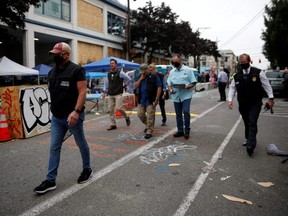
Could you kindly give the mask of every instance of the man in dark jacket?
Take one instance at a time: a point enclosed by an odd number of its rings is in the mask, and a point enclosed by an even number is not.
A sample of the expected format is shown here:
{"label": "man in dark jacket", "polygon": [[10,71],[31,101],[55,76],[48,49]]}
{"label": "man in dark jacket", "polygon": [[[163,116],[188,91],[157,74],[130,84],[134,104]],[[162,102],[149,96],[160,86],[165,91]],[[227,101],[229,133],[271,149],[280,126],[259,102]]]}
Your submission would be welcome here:
{"label": "man in dark jacket", "polygon": [[151,73],[148,69],[148,65],[146,64],[141,64],[140,67],[140,74],[141,74],[138,80],[134,85],[135,89],[139,89],[138,102],[138,109],[137,113],[139,118],[142,122],[142,123],[146,125],[145,131],[146,135],[145,134],[145,139],[148,139],[152,137],[152,133],[154,128],[155,114],[156,107],[159,101],[159,100],[161,93],[161,82],[158,76],[154,74]]}
{"label": "man in dark jacket", "polygon": [[110,117],[111,123],[110,127],[107,128],[108,131],[117,129],[116,122],[116,118],[115,111],[118,110],[124,117],[126,121],[126,125],[129,126],[131,122],[130,121],[130,117],[128,116],[123,108],[123,100],[122,96],[124,89],[123,84],[125,81],[128,86],[131,81],[131,78],[122,70],[120,71],[117,67],[117,60],[115,59],[111,59],[110,62],[110,70],[105,80],[103,92],[103,97],[108,96],[109,113]]}
{"label": "man in dark jacket", "polygon": [[245,138],[246,140],[243,145],[246,146],[246,149],[249,156],[253,154],[257,142],[256,140],[257,130],[258,132],[257,124],[258,118],[263,104],[262,101],[264,94],[264,90],[265,90],[269,98],[267,102],[268,106],[272,108],[274,104],[274,99],[273,92],[265,73],[259,69],[251,66],[250,65],[251,60],[249,54],[241,54],[240,57],[240,64],[241,66],[237,74],[235,74],[231,83],[228,95],[228,106],[231,110],[233,107],[233,98],[237,91],[237,98],[239,106],[239,111],[241,115],[244,122],[245,128]]}
{"label": "man in dark jacket", "polygon": [[48,169],[48,173],[45,181],[33,190],[37,193],[43,194],[49,191],[56,189],[56,180],[60,159],[61,148],[65,135],[68,130],[72,133],[76,143],[79,148],[81,154],[82,160],[83,171],[78,179],[79,184],[87,182],[92,175],[92,170],[90,166],[90,158],[89,147],[85,138],[83,127],[83,124],[85,115],[84,111],[85,109],[84,105],[86,97],[86,89],[87,83],[84,69],[80,66],[70,61],[71,49],[67,43],[61,42],[56,44],[49,54],[53,55],[56,66],[48,73],[48,87],[51,98],[51,111],[53,115],[51,121],[51,134],[50,155]]}

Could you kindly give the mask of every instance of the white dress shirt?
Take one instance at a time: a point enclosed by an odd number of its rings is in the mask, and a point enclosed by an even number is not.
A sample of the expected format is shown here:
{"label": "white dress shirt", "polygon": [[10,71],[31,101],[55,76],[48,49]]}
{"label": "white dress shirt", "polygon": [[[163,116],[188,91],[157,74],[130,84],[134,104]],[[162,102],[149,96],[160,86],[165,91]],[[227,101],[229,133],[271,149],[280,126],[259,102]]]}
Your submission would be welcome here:
{"label": "white dress shirt", "polygon": [[[268,96],[268,98],[274,98],[273,91],[268,79],[267,79],[266,75],[264,71],[261,71],[259,75],[260,79],[260,80],[262,84],[263,89],[264,89]],[[233,101],[234,95],[235,97],[236,91],[235,80],[233,79],[230,85],[229,90],[228,97],[228,101]],[[245,74],[249,74],[250,70],[250,66],[246,71],[244,69],[243,72]]]}

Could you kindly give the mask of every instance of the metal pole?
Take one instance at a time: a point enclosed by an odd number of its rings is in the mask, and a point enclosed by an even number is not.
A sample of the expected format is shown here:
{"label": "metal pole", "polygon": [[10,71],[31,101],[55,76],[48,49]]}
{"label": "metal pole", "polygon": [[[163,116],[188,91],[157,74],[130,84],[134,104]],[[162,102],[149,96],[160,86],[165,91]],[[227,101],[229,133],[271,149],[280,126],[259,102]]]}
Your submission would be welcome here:
{"label": "metal pole", "polygon": [[130,0],[127,0],[127,20],[128,18],[127,23],[127,46],[128,60],[130,60],[130,56],[131,44],[131,36],[130,21]]}

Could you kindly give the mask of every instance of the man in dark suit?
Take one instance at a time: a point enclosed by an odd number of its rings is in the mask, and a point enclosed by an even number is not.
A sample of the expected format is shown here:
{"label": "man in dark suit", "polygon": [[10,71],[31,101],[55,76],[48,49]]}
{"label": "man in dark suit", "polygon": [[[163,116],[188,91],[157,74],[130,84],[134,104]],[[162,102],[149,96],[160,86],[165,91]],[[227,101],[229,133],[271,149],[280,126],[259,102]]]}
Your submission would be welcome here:
{"label": "man in dark suit", "polygon": [[240,67],[239,71],[235,74],[231,83],[228,95],[228,106],[231,110],[233,107],[233,98],[237,91],[237,98],[239,106],[239,111],[241,115],[244,122],[245,128],[245,136],[246,142],[242,145],[246,146],[246,149],[249,156],[253,154],[257,142],[256,140],[257,130],[258,132],[257,124],[258,118],[263,104],[262,101],[264,94],[264,90],[265,90],[269,98],[267,102],[268,106],[272,108],[274,104],[274,99],[273,92],[265,73],[259,69],[254,67],[250,67],[251,57],[247,54],[241,54],[240,57]]}

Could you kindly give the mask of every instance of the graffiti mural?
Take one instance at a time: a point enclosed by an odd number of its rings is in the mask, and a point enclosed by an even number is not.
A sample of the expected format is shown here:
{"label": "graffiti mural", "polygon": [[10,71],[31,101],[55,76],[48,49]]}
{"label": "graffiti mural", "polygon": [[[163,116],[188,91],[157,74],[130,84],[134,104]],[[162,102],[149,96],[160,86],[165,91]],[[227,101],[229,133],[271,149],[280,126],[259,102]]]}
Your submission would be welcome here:
{"label": "graffiti mural", "polygon": [[48,89],[43,87],[33,87],[31,88],[26,88],[20,89],[19,98],[20,107],[22,116],[22,122],[25,135],[25,138],[40,134],[45,132],[50,131],[51,116],[52,116],[50,109],[51,103],[50,95]]}

